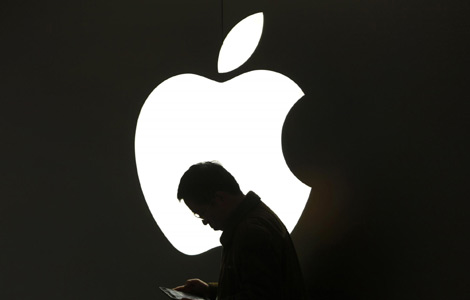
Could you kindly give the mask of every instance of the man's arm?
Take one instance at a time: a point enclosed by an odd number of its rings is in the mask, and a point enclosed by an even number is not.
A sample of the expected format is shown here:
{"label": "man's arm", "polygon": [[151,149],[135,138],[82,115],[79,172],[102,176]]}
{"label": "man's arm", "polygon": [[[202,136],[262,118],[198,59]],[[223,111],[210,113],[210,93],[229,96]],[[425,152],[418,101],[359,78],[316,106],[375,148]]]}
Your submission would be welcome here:
{"label": "man's arm", "polygon": [[187,293],[206,298],[213,300],[215,300],[217,293],[217,283],[207,283],[199,279],[188,279],[185,284],[174,288],[174,290],[175,290]]}

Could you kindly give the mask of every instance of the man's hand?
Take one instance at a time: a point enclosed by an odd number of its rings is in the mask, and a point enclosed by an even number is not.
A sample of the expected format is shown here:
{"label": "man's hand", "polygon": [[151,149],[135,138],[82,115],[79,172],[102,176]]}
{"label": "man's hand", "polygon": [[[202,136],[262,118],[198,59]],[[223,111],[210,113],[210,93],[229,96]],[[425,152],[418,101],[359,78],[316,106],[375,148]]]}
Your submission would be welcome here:
{"label": "man's hand", "polygon": [[181,286],[175,287],[174,290],[183,292],[195,295],[202,297],[208,297],[209,293],[209,285],[205,282],[199,279],[188,279],[185,284]]}

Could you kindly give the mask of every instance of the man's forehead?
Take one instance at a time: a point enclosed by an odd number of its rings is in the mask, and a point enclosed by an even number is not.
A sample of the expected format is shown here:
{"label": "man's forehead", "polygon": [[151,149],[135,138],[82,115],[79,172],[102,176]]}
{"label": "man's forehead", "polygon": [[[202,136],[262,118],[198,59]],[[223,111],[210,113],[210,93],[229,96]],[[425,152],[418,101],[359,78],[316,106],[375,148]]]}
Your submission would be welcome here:
{"label": "man's forehead", "polygon": [[190,208],[194,213],[194,211],[198,211],[199,209],[204,207],[204,205],[199,203],[193,199],[191,198],[184,198],[183,200],[188,208]]}

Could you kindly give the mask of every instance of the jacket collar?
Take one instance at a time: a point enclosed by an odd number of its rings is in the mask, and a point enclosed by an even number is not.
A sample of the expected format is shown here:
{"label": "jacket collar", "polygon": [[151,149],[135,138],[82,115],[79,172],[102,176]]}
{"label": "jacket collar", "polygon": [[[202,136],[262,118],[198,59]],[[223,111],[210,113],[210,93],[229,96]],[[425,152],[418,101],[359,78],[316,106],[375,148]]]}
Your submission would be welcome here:
{"label": "jacket collar", "polygon": [[227,222],[226,228],[224,229],[220,239],[221,244],[224,246],[228,244],[232,238],[237,226],[254,207],[258,205],[261,201],[259,196],[253,192],[249,191],[243,200],[235,210],[230,216]]}

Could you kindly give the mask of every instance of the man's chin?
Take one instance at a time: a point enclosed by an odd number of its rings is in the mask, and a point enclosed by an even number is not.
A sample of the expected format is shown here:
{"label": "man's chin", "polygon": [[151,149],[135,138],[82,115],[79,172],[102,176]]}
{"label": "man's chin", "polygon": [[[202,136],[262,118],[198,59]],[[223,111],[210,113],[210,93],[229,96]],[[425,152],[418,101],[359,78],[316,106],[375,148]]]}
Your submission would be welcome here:
{"label": "man's chin", "polygon": [[221,230],[218,226],[210,224],[208,225],[215,231]]}

